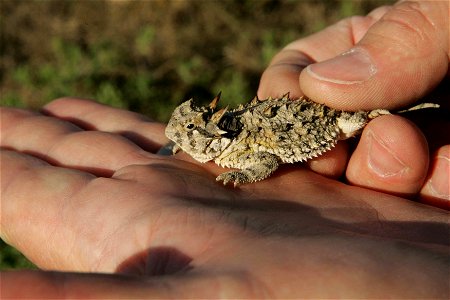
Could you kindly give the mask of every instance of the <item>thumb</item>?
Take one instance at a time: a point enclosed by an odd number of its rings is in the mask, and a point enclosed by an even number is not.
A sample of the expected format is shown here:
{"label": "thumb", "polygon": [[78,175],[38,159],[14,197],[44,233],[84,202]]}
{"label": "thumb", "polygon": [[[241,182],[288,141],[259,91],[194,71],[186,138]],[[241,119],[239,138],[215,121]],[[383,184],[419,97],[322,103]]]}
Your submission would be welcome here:
{"label": "thumb", "polygon": [[347,110],[385,108],[396,108],[407,105],[421,97],[434,88],[446,75],[449,63],[448,29],[449,2],[445,1],[425,1],[421,2],[401,2],[392,7],[381,19],[370,27],[360,41],[351,49],[336,57],[311,65],[304,69],[300,76],[300,87],[305,94],[314,100],[336,108]]}

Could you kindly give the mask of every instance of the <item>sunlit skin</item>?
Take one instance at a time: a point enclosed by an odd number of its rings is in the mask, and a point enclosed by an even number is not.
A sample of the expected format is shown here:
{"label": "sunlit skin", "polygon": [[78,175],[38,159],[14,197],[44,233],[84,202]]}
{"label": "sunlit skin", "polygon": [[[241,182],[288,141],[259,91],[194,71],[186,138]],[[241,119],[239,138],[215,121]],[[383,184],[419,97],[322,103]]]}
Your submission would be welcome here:
{"label": "sunlit skin", "polygon": [[[435,140],[425,135],[411,122],[399,116],[382,116],[366,125],[356,149],[341,142],[334,150],[307,164],[284,165],[268,180],[235,188],[222,186],[213,179],[224,170],[213,163],[199,164],[183,152],[174,156],[162,156],[155,153],[168,141],[164,135],[164,124],[153,122],[138,114],[79,99],[67,98],[51,102],[40,113],[8,108],[1,108],[1,238],[18,249],[42,270],[1,272],[1,297],[68,298],[306,298],[448,298],[448,229],[448,192],[448,166],[450,146],[442,135]],[[260,97],[291,89],[291,93],[303,93],[312,98],[329,99],[327,104],[354,105],[354,109],[379,108],[382,101],[391,101],[388,106],[407,106],[413,95],[399,96],[409,92],[424,95],[446,79],[446,72],[435,66],[433,72],[422,70],[421,76],[427,78],[428,88],[416,79],[406,88],[397,82],[392,83],[397,94],[383,100],[383,84],[365,83],[373,98],[362,97],[358,86],[341,86],[314,79],[297,68],[282,64],[276,67],[277,59],[291,53],[304,53],[320,62],[352,47],[354,42],[371,44],[371,25],[383,16],[408,18],[407,2],[394,8],[380,8],[365,18],[348,19],[291,46],[298,50],[279,53],[262,77],[259,93]],[[425,45],[435,48],[426,61],[448,65],[448,44],[437,42]],[[438,27],[447,6],[438,3],[423,11]],[[313,46],[333,39],[347,42],[336,48],[335,53]],[[340,102],[343,95],[330,92],[334,89],[349,90],[347,103]],[[404,167],[399,174],[395,169],[383,169],[384,156],[391,166]],[[323,87],[315,94],[309,94],[320,82]],[[378,64],[378,74],[388,75]],[[375,161],[372,151],[377,151],[380,161]],[[359,40],[364,34],[369,37],[363,43]],[[382,20],[374,29],[384,27]],[[355,99],[369,99],[359,104]],[[427,144],[433,145],[430,155]],[[372,36],[381,38],[376,30]],[[429,33],[438,35],[443,30]]]}

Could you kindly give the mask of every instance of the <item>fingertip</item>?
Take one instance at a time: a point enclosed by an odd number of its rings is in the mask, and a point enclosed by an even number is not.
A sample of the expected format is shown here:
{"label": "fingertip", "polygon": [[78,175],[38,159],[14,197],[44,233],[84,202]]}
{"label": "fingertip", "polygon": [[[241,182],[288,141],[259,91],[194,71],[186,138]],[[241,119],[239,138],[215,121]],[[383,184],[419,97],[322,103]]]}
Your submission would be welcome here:
{"label": "fingertip", "polygon": [[287,49],[284,49],[274,57],[271,63],[266,70],[262,74],[257,94],[259,98],[264,99],[268,97],[279,97],[289,92],[291,98],[298,98],[304,94],[300,91],[299,80],[299,76],[304,67],[311,63],[311,62],[303,52]]}
{"label": "fingertip", "polygon": [[301,90],[310,98],[317,102],[322,103],[328,106],[348,111],[361,110],[367,110],[386,107],[386,103],[382,103],[378,96],[380,88],[378,85],[377,78],[379,71],[379,67],[371,57],[370,53],[361,47],[355,47],[344,53],[333,58],[311,65],[304,69],[299,78]]}
{"label": "fingertip", "polygon": [[428,2],[419,3],[406,1],[399,3],[388,9],[378,11],[372,15],[381,19],[374,23],[367,31],[362,39],[353,47],[339,55],[309,66],[303,71],[300,77],[301,89],[310,98],[333,107],[345,110],[388,108],[387,109],[403,107],[418,99],[434,88],[444,77],[448,68],[448,40],[444,30],[440,30],[447,25],[442,21],[447,19],[442,14],[443,8],[441,4]]}
{"label": "fingertip", "polygon": [[320,174],[330,178],[339,178],[344,174],[348,159],[348,144],[345,142],[339,142],[333,149],[314,159],[307,162],[308,167],[313,171]]}
{"label": "fingertip", "polygon": [[346,175],[349,182],[355,185],[382,191],[388,193],[406,196],[411,196],[418,193],[423,183],[426,176],[428,165],[428,148],[427,143],[422,133],[413,123],[399,116],[390,115],[377,118],[369,123],[364,130],[359,143],[351,157],[348,165]]}
{"label": "fingertip", "polygon": [[257,94],[260,99],[265,99],[269,97],[277,98],[287,93],[289,93],[291,97],[297,98],[301,96],[300,89],[299,91],[298,77],[300,73],[300,67],[284,65],[282,66],[272,66],[265,70],[261,77],[260,86],[258,89]]}
{"label": "fingertip", "polygon": [[420,193],[420,198],[421,202],[427,204],[449,210],[450,208],[450,145],[446,145],[438,149],[434,154],[431,163],[426,181]]}

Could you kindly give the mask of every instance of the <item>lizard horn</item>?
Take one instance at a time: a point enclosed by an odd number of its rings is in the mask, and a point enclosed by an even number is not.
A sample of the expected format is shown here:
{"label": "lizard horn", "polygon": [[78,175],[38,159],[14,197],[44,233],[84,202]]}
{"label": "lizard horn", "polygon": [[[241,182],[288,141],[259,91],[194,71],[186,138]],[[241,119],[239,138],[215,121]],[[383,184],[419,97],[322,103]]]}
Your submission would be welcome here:
{"label": "lizard horn", "polygon": [[221,92],[219,92],[217,96],[213,99],[209,105],[209,108],[213,111],[214,111],[216,107],[218,102],[219,102],[221,96]]}
{"label": "lizard horn", "polygon": [[258,97],[256,96],[250,101],[250,105],[254,105],[259,103],[260,101]]}
{"label": "lizard horn", "polygon": [[215,113],[211,116],[211,122],[216,123],[214,124],[218,124],[218,123],[226,112],[227,112],[228,108],[228,106],[224,108],[223,108]]}

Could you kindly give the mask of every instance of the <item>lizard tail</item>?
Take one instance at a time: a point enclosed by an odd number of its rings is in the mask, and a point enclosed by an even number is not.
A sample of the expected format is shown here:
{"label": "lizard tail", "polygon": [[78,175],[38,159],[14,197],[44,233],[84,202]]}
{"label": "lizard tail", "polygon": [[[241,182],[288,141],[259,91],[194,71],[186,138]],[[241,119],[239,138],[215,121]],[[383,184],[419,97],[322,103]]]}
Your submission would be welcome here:
{"label": "lizard tail", "polygon": [[440,106],[439,104],[429,103],[422,103],[407,109],[398,111],[397,113],[402,113],[417,110],[429,108],[439,108]]}
{"label": "lizard tail", "polygon": [[[432,103],[422,103],[407,109],[401,110],[394,113],[403,113],[416,110],[431,108],[438,108],[441,106],[440,105]],[[379,116],[384,115],[391,114],[391,112],[385,109],[376,109],[369,112],[368,117],[369,119],[373,119]]]}

